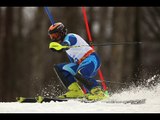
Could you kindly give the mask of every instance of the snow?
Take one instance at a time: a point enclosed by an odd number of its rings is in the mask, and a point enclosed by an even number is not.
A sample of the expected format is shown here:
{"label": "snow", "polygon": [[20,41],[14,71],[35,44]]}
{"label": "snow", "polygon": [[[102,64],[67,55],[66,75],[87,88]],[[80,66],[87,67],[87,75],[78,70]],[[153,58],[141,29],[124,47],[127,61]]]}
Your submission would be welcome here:
{"label": "snow", "polygon": [[146,99],[146,102],[143,104],[133,104],[115,103],[105,103],[106,100],[93,103],[84,103],[74,100],[70,100],[66,102],[53,102],[53,101],[49,103],[28,103],[8,102],[1,102],[0,105],[0,113],[160,113],[160,83],[152,88],[142,87],[132,87],[129,89],[127,89],[120,93],[113,94],[108,100],[108,101],[113,100],[123,101],[124,100]]}

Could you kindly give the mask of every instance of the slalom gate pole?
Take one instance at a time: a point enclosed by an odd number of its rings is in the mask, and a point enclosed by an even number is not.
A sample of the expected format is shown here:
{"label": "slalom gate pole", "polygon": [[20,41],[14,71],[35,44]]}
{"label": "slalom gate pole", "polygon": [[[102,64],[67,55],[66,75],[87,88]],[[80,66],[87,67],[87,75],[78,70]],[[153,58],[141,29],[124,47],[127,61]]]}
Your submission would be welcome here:
{"label": "slalom gate pole", "polygon": [[52,23],[52,25],[55,23],[52,15],[48,8],[49,7],[44,7],[45,11],[47,14],[51,23]]}
{"label": "slalom gate pole", "polygon": [[[82,7],[82,11],[83,15],[86,28],[88,37],[89,38],[89,42],[92,43],[92,40],[89,28],[88,21],[86,13],[85,7]],[[101,70],[99,68],[98,73],[100,78],[102,82],[103,83],[101,83],[104,90],[106,91],[107,89],[107,87],[104,81],[104,78]],[[94,49],[94,48],[93,44],[91,47]]]}

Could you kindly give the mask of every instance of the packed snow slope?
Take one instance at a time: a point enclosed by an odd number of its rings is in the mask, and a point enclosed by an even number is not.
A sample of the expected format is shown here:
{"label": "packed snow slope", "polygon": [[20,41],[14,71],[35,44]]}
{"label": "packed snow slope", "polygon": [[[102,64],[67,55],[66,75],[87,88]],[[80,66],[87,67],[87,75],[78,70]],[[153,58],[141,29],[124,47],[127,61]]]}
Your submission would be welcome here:
{"label": "packed snow slope", "polygon": [[[49,103],[28,103],[8,102],[1,102],[0,105],[0,113],[160,113],[160,84],[158,84],[150,88],[146,87],[132,87],[120,93],[116,93],[111,96],[110,97],[108,100],[101,101],[93,103],[83,103],[79,101],[74,100],[70,100],[66,102],[53,102],[53,101]],[[133,104],[127,103],[129,104],[119,103],[107,103],[104,101],[121,101],[130,100],[134,100],[137,99],[146,99],[145,103],[143,104]],[[155,76],[150,79],[147,80],[149,81],[153,81]]]}

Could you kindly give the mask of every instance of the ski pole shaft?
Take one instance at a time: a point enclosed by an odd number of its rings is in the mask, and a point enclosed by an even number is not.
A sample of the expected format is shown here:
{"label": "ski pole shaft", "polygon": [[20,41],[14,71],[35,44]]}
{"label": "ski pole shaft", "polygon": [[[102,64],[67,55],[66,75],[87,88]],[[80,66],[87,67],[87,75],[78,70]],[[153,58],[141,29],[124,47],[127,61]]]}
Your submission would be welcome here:
{"label": "ski pole shaft", "polygon": [[131,45],[142,44],[142,42],[116,42],[118,43],[110,42],[106,42],[108,43],[95,44],[91,44],[94,46],[103,46],[116,45]]}
{"label": "ski pole shaft", "polygon": [[[119,84],[127,85],[129,84],[117,82],[105,81],[106,83]],[[98,82],[102,82],[100,80],[96,80]]]}
{"label": "ski pole shaft", "polygon": [[[60,50],[64,48],[72,48],[85,47],[89,46],[90,45],[86,45],[72,46],[63,46],[60,44],[56,42],[51,42],[49,48],[53,48],[57,50]],[[102,46],[103,45],[104,46],[111,45],[115,44],[113,45],[122,45],[119,43],[107,43],[105,44],[97,44],[97,46]],[[130,44],[128,42],[125,42],[125,44]],[[132,43],[134,42],[130,43],[131,44],[134,44]],[[123,42],[123,44],[124,44],[124,43]],[[96,46],[96,45],[95,44],[95,46]]]}

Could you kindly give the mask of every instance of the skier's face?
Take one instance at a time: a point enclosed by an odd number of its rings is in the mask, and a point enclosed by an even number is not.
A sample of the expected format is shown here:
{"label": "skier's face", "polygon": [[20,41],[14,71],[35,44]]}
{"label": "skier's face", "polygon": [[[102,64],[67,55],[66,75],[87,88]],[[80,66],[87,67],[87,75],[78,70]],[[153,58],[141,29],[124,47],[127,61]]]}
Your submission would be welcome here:
{"label": "skier's face", "polygon": [[57,33],[52,33],[54,34],[49,34],[50,38],[53,40],[55,40],[59,38],[59,34]]}
{"label": "skier's face", "polygon": [[53,42],[58,42],[58,43],[62,42],[62,38],[63,39],[59,33],[52,33],[54,34],[49,34],[50,38]]}

